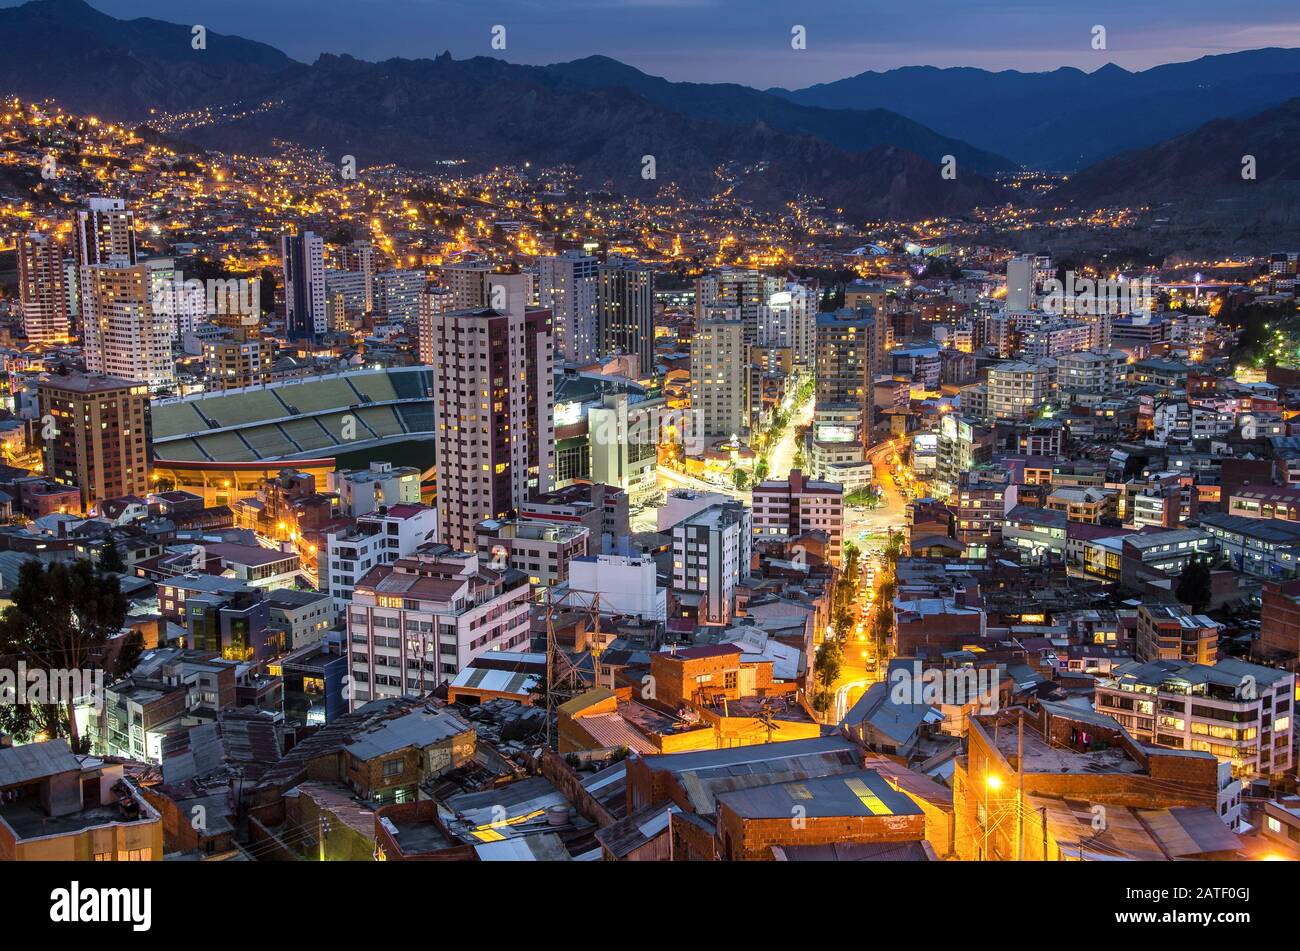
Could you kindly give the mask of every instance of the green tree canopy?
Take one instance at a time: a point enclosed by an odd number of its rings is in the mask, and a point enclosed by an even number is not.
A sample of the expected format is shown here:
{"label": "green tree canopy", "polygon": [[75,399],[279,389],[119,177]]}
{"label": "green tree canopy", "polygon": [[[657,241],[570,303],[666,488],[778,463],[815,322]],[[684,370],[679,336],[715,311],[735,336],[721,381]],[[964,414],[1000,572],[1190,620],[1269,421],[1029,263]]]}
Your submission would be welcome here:
{"label": "green tree canopy", "polygon": [[[29,670],[76,672],[104,669],[106,678],[115,678],[134,666],[142,645],[138,633],[115,653],[116,660],[108,670],[103,665],[111,640],[121,634],[128,606],[116,576],[98,572],[89,560],[81,559],[69,564],[57,562],[46,565],[33,558],[22,565],[12,593],[12,603],[0,615],[0,655],[24,662]],[[73,749],[81,749],[73,708],[73,698],[64,698],[64,712],[49,718],[56,730],[66,729]]]}
{"label": "green tree canopy", "polygon": [[843,658],[843,652],[839,641],[828,639],[822,643],[815,655],[814,666],[817,682],[823,690],[827,690],[839,676]]}
{"label": "green tree canopy", "polygon": [[1189,606],[1194,613],[1202,613],[1208,608],[1211,598],[1211,567],[1209,559],[1204,559],[1194,553],[1178,577],[1174,592],[1179,601]]}
{"label": "green tree canopy", "polygon": [[109,538],[100,552],[99,565],[100,569],[106,572],[125,573],[126,566],[115,540]]}

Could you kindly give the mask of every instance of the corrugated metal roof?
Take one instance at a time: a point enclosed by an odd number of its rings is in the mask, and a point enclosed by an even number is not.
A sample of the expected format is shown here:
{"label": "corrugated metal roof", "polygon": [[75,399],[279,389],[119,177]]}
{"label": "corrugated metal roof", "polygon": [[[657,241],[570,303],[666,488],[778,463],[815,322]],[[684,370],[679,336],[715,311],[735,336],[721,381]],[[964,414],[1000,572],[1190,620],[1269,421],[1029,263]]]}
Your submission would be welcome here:
{"label": "corrugated metal roof", "polygon": [[567,861],[572,860],[558,834],[548,832],[478,844],[475,849],[481,861]]}
{"label": "corrugated metal roof", "polygon": [[1138,814],[1165,851],[1174,857],[1186,857],[1204,853],[1223,852],[1234,852],[1242,849],[1242,841],[1225,824],[1216,810],[1208,807],[1178,807],[1155,811],[1140,810]]}
{"label": "corrugated metal roof", "polygon": [[742,817],[754,819],[787,818],[796,814],[816,818],[847,816],[863,817],[922,815],[921,811],[909,797],[897,791],[874,770],[862,770],[851,773],[773,784],[717,794],[718,802]]}
{"label": "corrugated metal roof", "polygon": [[0,749],[0,788],[25,783],[64,772],[80,770],[80,761],[72,753],[66,739],[58,738],[49,741]]}
{"label": "corrugated metal roof", "polygon": [[625,747],[638,753],[653,754],[658,752],[657,748],[639,733],[618,713],[609,713],[582,717],[574,722],[586,731],[599,748]]}
{"label": "corrugated metal roof", "polygon": [[680,811],[679,807],[671,803],[650,806],[595,832],[597,840],[616,858],[621,858],[642,847],[667,830],[671,814]]}
{"label": "corrugated metal roof", "polygon": [[383,721],[371,729],[354,737],[346,746],[348,751],[363,761],[409,747],[421,748],[472,730],[470,726],[458,716],[446,710],[423,708],[393,719]]}
{"label": "corrugated metal roof", "polygon": [[781,846],[773,849],[779,860],[790,861],[930,861],[936,859],[923,840],[918,841],[865,843],[849,842],[819,845]]}

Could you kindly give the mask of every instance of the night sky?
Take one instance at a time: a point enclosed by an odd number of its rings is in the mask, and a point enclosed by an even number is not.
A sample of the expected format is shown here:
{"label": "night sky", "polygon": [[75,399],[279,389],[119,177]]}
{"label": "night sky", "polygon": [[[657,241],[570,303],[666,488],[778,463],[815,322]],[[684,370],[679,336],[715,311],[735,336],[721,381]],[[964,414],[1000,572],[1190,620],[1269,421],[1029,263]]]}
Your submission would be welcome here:
{"label": "night sky", "polygon": [[[348,53],[368,60],[435,55],[448,48],[453,56],[492,55],[523,63],[544,64],[600,53],[673,80],[738,82],[762,88],[774,85],[796,88],[871,70],[910,65],[968,65],[993,69],[1048,70],[1067,65],[1091,71],[1111,61],[1130,69],[1263,46],[1300,46],[1300,6],[1293,0],[1253,0],[1247,5],[1214,0],[943,0],[800,0],[370,0],[89,0],[93,6],[119,18],[148,16],[262,40],[308,63],[322,52]],[[489,48],[492,25],[507,27],[507,48],[503,53]],[[807,27],[807,50],[791,50],[790,30],[797,23]],[[1092,25],[1106,26],[1108,47],[1103,53],[1090,48]],[[17,6],[16,0],[0,0],[0,6]]]}

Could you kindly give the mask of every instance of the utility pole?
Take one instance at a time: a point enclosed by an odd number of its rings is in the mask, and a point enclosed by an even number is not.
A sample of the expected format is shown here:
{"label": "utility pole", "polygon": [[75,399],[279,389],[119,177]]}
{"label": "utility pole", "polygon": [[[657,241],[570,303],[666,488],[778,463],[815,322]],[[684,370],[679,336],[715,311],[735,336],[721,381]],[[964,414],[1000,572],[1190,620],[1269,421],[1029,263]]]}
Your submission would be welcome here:
{"label": "utility pole", "polygon": [[990,816],[989,807],[989,785],[986,766],[986,772],[984,784],[984,804],[983,827],[984,839],[983,848],[981,851],[981,861],[988,861],[988,851]]}
{"label": "utility pole", "polygon": [[319,853],[318,860],[322,862],[326,861],[326,836],[330,830],[330,826],[323,811],[320,811],[318,818],[318,825]]}
{"label": "utility pole", "polygon": [[1018,747],[1017,762],[1018,784],[1016,806],[1017,828],[1017,861],[1024,862],[1024,821],[1023,817],[1024,805],[1024,767],[1023,763],[1024,751],[1024,730],[1023,711],[1018,711]]}

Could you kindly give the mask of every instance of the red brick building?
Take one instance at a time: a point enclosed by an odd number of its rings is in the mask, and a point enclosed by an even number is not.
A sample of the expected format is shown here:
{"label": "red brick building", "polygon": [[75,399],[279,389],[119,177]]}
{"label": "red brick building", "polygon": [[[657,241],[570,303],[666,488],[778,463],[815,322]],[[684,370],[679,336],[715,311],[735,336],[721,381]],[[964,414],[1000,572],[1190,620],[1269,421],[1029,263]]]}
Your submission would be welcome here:
{"label": "red brick building", "polygon": [[1300,579],[1281,582],[1264,582],[1262,590],[1261,627],[1259,646],[1261,660],[1281,663],[1294,672],[1300,665]]}

